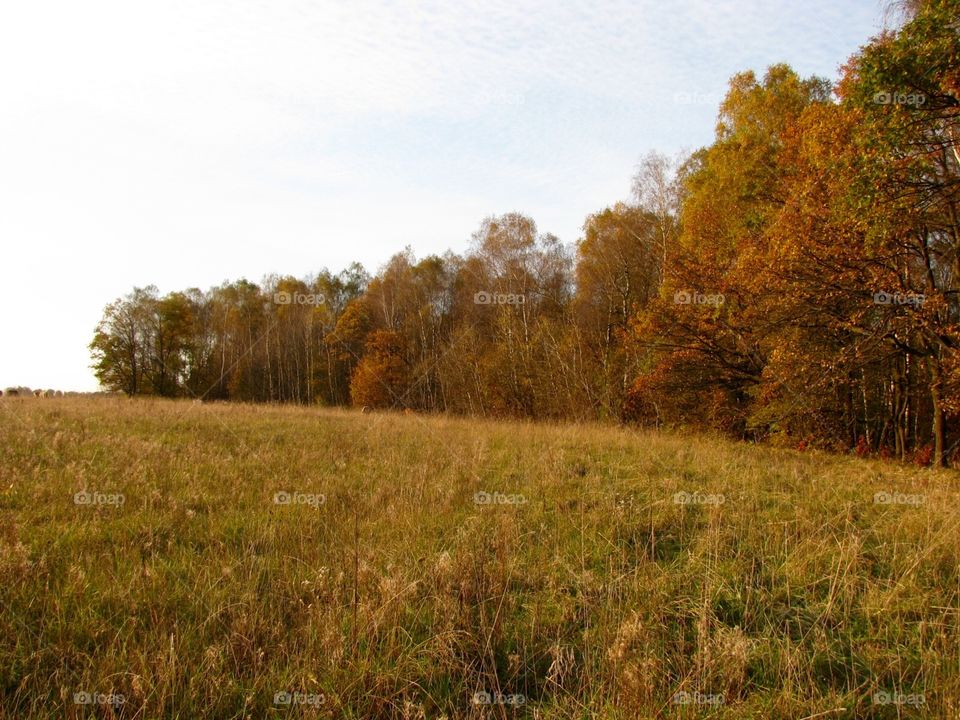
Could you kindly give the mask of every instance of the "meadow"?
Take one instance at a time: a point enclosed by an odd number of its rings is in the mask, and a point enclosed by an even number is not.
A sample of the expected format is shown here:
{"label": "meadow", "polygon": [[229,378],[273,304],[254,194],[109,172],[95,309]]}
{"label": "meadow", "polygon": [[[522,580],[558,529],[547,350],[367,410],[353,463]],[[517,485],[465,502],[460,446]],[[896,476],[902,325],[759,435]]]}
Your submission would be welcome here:
{"label": "meadow", "polygon": [[881,461],[736,443],[719,438],[596,425],[540,424],[301,407],[111,398],[0,401],[0,712],[3,718],[581,718],[960,718],[960,473]]}

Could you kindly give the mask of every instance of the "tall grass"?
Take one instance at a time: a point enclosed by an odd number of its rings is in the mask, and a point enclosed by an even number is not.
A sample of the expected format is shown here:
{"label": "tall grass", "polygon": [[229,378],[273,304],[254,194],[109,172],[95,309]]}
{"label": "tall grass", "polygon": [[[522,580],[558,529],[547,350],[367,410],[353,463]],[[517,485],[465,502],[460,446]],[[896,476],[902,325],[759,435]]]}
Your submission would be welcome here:
{"label": "tall grass", "polygon": [[[733,444],[717,438],[650,433],[587,425],[544,425],[284,407],[80,398],[0,402],[0,709],[3,717],[242,718],[300,717],[343,718],[956,718],[960,709],[960,520],[958,474],[857,459]],[[84,490],[93,503],[77,504],[75,494]]]}

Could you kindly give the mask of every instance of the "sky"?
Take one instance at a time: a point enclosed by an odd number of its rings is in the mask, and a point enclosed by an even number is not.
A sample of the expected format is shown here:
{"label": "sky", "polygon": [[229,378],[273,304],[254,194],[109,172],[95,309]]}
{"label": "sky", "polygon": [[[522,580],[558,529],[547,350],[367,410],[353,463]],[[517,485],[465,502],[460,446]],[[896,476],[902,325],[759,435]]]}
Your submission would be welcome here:
{"label": "sky", "polygon": [[450,249],[462,253],[484,217],[519,210],[567,244],[577,242],[586,216],[629,196],[631,178],[641,157],[653,149],[671,156],[711,143],[720,101],[732,74],[785,61],[801,74],[837,78],[840,64],[885,26],[884,3],[876,0],[626,0],[401,2],[369,1],[166,0],[162,3],[33,0],[5,5],[0,25],[0,238],[5,273],[0,288],[4,344],[0,357],[0,384],[85,391],[98,389],[87,347],[106,304],[138,287],[155,284],[161,293],[278,273],[300,277],[360,261],[371,273],[408,244],[418,258]]}

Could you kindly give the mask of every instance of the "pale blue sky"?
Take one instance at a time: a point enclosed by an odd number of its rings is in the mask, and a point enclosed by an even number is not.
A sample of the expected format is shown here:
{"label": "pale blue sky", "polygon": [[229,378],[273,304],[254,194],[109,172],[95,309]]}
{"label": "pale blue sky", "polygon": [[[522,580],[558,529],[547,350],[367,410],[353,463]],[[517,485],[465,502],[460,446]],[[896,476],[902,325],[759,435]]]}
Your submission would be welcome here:
{"label": "pale blue sky", "polygon": [[732,73],[786,61],[799,72],[836,79],[839,66],[883,26],[885,3],[867,0],[632,2],[291,2],[277,1],[55,2],[32,0],[5,8],[0,29],[0,229],[7,273],[0,289],[5,345],[0,361],[0,384],[95,390],[87,347],[104,305],[137,285],[156,284],[162,292],[275,273],[301,275],[359,260],[372,271],[408,244],[418,256],[465,248],[482,217],[517,210],[569,244],[577,239],[586,215],[627,196],[637,159],[653,148],[671,154],[711,142],[719,100]]}

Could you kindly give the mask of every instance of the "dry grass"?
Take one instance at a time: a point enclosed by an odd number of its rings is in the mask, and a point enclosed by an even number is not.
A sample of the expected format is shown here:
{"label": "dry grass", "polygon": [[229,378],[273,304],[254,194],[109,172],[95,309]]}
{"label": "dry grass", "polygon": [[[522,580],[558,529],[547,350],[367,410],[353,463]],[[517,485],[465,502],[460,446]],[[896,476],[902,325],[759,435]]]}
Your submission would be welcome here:
{"label": "dry grass", "polygon": [[[0,713],[5,717],[243,718],[298,717],[375,718],[805,718],[956,718],[960,709],[960,524],[958,475],[855,459],[595,426],[539,425],[309,409],[80,398],[0,402]],[[76,505],[74,492],[123,494],[123,505]],[[677,492],[724,495],[723,504],[676,504]],[[77,692],[123,695],[123,704],[76,704]],[[478,491],[524,497],[525,504],[475,504]],[[316,495],[316,504],[275,504],[278,490]],[[921,496],[922,504],[876,503],[877,491]],[[291,705],[274,704],[276,692],[302,692]],[[477,705],[475,692],[503,701]]]}

